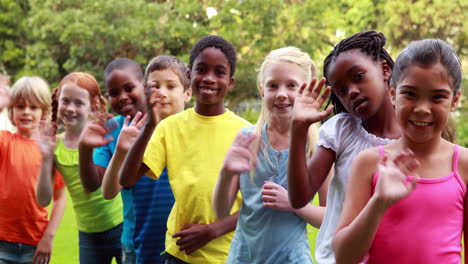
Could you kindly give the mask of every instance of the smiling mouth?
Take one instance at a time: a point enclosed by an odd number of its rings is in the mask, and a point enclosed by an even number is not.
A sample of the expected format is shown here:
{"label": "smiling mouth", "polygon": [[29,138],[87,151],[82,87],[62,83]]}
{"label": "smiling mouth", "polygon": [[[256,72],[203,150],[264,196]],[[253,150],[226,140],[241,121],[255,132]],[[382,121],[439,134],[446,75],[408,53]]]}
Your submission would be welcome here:
{"label": "smiling mouth", "polygon": [[411,121],[409,122],[416,126],[421,127],[427,127],[433,124],[431,123],[433,122],[427,122],[415,121]]}
{"label": "smiling mouth", "polygon": [[293,105],[289,104],[274,104],[274,107],[278,108],[282,110],[287,108]]}
{"label": "smiling mouth", "polygon": [[202,92],[208,94],[212,94],[217,92],[219,90],[215,89],[214,89],[203,87],[201,89],[200,87],[200,92]]}

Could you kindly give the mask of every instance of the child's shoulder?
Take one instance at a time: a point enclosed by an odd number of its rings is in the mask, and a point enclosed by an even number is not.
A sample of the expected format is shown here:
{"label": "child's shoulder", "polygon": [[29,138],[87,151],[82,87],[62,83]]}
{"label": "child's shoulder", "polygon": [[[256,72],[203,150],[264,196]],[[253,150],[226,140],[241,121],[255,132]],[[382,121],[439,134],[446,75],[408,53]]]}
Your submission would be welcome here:
{"label": "child's shoulder", "polygon": [[346,128],[350,129],[355,127],[361,124],[362,121],[359,118],[352,115],[348,113],[340,113],[335,115],[326,121],[320,128],[322,130],[327,130],[346,129]]}
{"label": "child's shoulder", "polygon": [[468,148],[462,147],[464,146],[459,146],[458,163],[458,171],[461,177],[468,183]]}

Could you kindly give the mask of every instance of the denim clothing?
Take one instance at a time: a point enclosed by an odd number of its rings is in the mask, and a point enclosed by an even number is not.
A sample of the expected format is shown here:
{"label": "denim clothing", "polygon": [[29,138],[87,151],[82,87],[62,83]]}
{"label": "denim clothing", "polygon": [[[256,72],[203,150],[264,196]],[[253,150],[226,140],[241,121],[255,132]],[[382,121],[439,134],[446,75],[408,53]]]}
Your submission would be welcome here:
{"label": "denim clothing", "polygon": [[36,246],[20,243],[14,243],[6,241],[0,241],[0,264],[21,264],[32,263],[33,258],[36,250]]}
{"label": "denim clothing", "polygon": [[111,264],[113,257],[118,264],[121,264],[122,254],[121,238],[122,230],[122,224],[117,225],[117,226],[103,232],[93,233],[87,233],[79,231],[79,256],[81,264]]}
{"label": "denim clothing", "polygon": [[[282,211],[265,207],[262,200],[262,189],[265,181],[269,181],[282,186],[287,190],[287,176],[289,149],[278,151],[271,147],[266,133],[267,123],[262,129],[262,138],[257,156],[257,166],[254,172],[254,179],[250,179],[250,172],[242,173],[240,177],[239,188],[242,194],[242,204],[235,233],[226,263],[238,264],[243,263],[258,263],[265,264],[288,263],[309,264],[313,263],[307,236],[306,223],[303,219],[294,213]],[[253,133],[255,126],[242,128],[243,133]]]}

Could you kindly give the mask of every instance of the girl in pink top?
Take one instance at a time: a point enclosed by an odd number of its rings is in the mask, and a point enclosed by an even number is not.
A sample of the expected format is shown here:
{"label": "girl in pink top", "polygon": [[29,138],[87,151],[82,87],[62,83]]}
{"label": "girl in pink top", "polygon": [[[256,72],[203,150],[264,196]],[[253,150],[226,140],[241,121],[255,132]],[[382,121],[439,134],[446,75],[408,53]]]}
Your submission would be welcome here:
{"label": "girl in pink top", "polygon": [[337,263],[357,263],[365,258],[365,263],[426,263],[461,263],[461,240],[464,227],[468,222],[464,220],[466,185],[468,181],[468,149],[456,145],[442,138],[442,131],[447,124],[450,112],[455,110],[460,97],[461,65],[455,50],[442,40],[433,39],[412,42],[398,57],[393,70],[391,96],[402,132],[400,139],[383,147],[374,148],[361,152],[354,162],[351,171],[343,212],[333,239],[333,247],[336,257]]}

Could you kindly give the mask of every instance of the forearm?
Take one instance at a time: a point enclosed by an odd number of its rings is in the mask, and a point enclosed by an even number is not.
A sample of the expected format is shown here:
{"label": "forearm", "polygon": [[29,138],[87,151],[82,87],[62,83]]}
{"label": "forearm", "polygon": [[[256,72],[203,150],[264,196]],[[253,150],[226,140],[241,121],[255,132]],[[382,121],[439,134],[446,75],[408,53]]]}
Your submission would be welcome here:
{"label": "forearm", "polygon": [[337,263],[357,263],[362,260],[369,249],[376,233],[381,220],[387,209],[379,203],[374,195],[359,214],[349,225],[337,230],[333,238],[333,242],[332,243],[336,258]]}
{"label": "forearm", "polygon": [[101,185],[102,181],[102,177],[99,172],[95,166],[93,159],[93,148],[90,148],[81,144],[79,146],[79,173],[81,182],[86,190],[93,192],[97,190]]}
{"label": "forearm", "polygon": [[103,178],[102,189],[102,193],[104,198],[109,200],[112,199],[121,191],[122,187],[119,182],[118,173],[125,158],[127,151],[117,148],[115,152],[112,157],[108,167],[107,168]]}
{"label": "forearm", "polygon": [[44,233],[44,237],[45,236],[49,238],[52,239],[54,238],[59,225],[62,219],[65,210],[66,204],[66,196],[65,189],[63,186],[63,188],[56,190],[55,198],[53,203],[50,220]]}
{"label": "forearm", "polygon": [[[143,163],[143,157],[148,143],[154,131],[155,126],[147,124],[142,131],[138,136],[135,142],[130,149],[127,154],[125,158],[121,168],[118,174],[120,184],[125,187],[130,187],[134,185],[146,172],[143,168],[147,167]],[[135,165],[137,165],[137,169],[135,169]]]}
{"label": "forearm", "polygon": [[[228,173],[222,168],[217,182],[212,200],[212,204],[215,215],[218,219],[223,219],[229,216],[232,206],[236,198],[236,195],[239,187],[235,182],[239,183],[238,182],[239,175],[233,175]],[[235,181],[235,176],[238,179]]]}
{"label": "forearm", "polygon": [[237,221],[238,221],[239,211],[225,218],[210,224],[212,228],[214,231],[214,235],[213,239],[214,239],[221,236],[233,231],[236,229]]}
{"label": "forearm", "polygon": [[314,192],[310,188],[311,184],[308,176],[306,155],[307,135],[308,131],[306,126],[292,124],[292,128],[288,169],[288,186],[289,198],[292,208],[303,208],[312,198]]}
{"label": "forearm", "polygon": [[298,209],[296,209],[293,211],[305,221],[314,227],[318,229],[319,229],[322,223],[325,212],[325,207],[321,206],[317,206],[310,203],[308,203],[305,207]]}
{"label": "forearm", "polygon": [[38,182],[36,188],[36,198],[37,202],[40,206],[45,207],[49,205],[52,199],[53,193],[53,181],[54,183],[53,174],[53,168],[53,157],[43,157]]}

